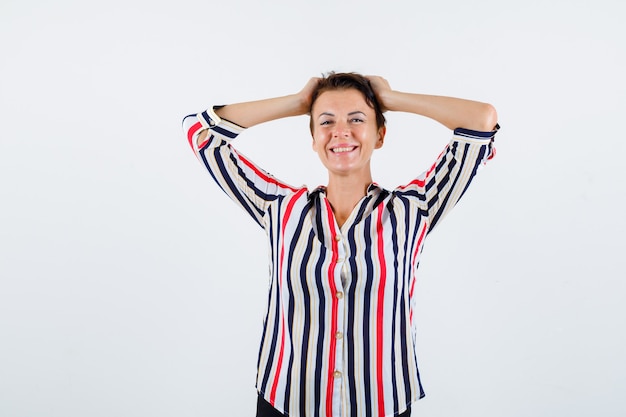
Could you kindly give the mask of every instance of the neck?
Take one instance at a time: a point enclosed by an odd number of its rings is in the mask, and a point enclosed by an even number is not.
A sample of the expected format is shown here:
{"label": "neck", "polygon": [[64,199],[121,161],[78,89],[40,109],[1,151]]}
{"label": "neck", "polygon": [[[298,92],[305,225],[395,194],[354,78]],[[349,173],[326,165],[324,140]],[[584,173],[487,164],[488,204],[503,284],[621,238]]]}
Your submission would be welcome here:
{"label": "neck", "polygon": [[356,205],[367,193],[367,189],[372,182],[371,175],[358,178],[351,176],[345,177],[331,176],[326,190],[326,195],[331,205],[338,224],[340,228],[350,215]]}

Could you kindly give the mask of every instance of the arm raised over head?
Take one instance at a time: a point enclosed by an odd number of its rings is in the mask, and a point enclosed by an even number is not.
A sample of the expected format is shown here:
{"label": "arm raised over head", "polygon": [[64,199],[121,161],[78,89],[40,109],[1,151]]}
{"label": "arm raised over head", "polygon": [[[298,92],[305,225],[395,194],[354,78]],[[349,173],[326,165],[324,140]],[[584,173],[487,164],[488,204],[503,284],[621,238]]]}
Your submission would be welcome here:
{"label": "arm raised over head", "polygon": [[[220,117],[236,124],[242,127],[247,128],[266,122],[282,118],[303,115],[309,113],[311,102],[311,95],[320,80],[314,77],[309,80],[302,90],[297,93],[289,95],[253,101],[231,104],[215,109],[215,113]],[[203,131],[197,138],[198,143],[202,143],[207,135],[207,131]]]}
{"label": "arm raised over head", "polygon": [[452,97],[409,93],[393,90],[384,78],[377,76],[367,76],[384,111],[385,110],[414,113],[430,118],[442,124],[452,130],[459,128],[478,131],[492,131],[497,123],[497,114],[495,109],[491,104]]}

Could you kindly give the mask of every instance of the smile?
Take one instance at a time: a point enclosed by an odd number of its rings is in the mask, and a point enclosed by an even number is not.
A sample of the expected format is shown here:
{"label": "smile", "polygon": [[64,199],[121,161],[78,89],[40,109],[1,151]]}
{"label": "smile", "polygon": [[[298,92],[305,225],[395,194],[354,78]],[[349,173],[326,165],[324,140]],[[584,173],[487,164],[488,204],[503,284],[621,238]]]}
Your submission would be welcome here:
{"label": "smile", "polygon": [[333,148],[330,150],[334,153],[341,153],[350,152],[356,149],[358,147],[354,146],[351,146],[347,147],[341,147]]}

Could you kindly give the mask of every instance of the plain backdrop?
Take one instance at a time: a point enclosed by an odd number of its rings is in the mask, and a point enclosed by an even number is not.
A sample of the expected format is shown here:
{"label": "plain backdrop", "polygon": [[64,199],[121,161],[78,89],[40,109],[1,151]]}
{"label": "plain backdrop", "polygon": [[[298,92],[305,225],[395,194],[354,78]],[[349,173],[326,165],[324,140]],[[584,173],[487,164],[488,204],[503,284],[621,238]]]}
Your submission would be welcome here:
{"label": "plain backdrop", "polygon": [[[254,416],[256,359],[268,284],[265,234],[215,186],[192,153],[181,130],[182,117],[213,105],[294,93],[311,77],[332,70],[382,75],[398,90],[463,97],[495,104],[502,129],[496,139],[497,153],[455,209],[427,242],[418,280],[418,358],[427,396],[414,405],[414,417],[626,416],[626,334],[624,128],[626,109],[626,34],[620,0],[437,1],[242,1],[142,1],[0,0],[0,417],[196,416]],[[237,147],[254,161],[290,184],[316,186],[325,182],[325,172],[311,149],[306,116],[260,125],[237,138]],[[387,142],[373,157],[374,180],[390,189],[426,170],[451,136],[448,129],[415,115],[389,114]]]}

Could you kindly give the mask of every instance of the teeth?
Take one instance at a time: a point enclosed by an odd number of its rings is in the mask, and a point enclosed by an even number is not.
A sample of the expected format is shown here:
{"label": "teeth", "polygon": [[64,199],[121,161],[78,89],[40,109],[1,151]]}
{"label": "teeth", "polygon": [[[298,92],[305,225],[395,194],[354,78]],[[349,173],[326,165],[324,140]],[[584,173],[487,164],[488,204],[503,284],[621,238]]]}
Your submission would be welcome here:
{"label": "teeth", "polygon": [[334,148],[331,150],[335,153],[340,153],[347,152],[351,151],[355,149],[355,147],[337,147],[339,148]]}

